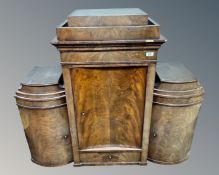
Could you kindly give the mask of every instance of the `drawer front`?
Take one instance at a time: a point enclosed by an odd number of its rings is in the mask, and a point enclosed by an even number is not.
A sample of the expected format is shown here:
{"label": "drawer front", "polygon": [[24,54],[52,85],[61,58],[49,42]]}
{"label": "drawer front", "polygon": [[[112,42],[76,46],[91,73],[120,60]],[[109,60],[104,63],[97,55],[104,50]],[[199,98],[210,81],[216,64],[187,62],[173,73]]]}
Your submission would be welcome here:
{"label": "drawer front", "polygon": [[156,50],[148,49],[147,50],[143,50],[135,51],[137,50],[129,51],[106,51],[96,52],[92,51],[88,52],[89,51],[79,52],[65,52],[61,53],[61,57],[63,65],[64,64],[87,64],[96,62],[99,63],[106,63],[104,62],[115,63],[126,62],[135,63],[140,61],[155,60],[157,59],[157,52]]}
{"label": "drawer front", "polygon": [[82,163],[91,163],[104,164],[108,164],[119,163],[119,162],[121,163],[125,162],[128,163],[132,162],[132,163],[136,162],[136,163],[140,161],[140,152],[106,152],[104,153],[81,153],[80,155],[80,159]]}

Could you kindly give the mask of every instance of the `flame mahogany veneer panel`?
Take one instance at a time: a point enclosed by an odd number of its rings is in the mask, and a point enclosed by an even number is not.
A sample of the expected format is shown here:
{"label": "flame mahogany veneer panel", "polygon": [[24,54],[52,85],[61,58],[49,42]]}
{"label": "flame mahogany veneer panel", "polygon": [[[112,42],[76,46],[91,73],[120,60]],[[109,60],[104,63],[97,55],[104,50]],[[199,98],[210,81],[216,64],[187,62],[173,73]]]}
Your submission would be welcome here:
{"label": "flame mahogany veneer panel", "polygon": [[146,79],[146,67],[130,67],[126,68],[73,68],[71,71],[71,75],[73,84],[74,104],[75,102],[76,119],[78,134],[79,145],[80,149],[83,149],[91,147],[103,147],[106,145],[119,145],[139,148],[141,147],[144,109],[144,103]]}

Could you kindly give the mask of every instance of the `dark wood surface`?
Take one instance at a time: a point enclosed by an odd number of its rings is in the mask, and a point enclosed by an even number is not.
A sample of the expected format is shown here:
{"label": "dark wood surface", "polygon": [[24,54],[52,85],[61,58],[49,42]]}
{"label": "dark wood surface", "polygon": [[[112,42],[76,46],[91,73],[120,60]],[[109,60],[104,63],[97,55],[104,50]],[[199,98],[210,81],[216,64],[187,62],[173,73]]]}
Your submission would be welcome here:
{"label": "dark wood surface", "polygon": [[74,27],[78,27],[99,26],[125,26],[130,25],[128,26],[135,25],[140,25],[147,24],[148,16],[145,12],[140,9],[136,8],[119,8],[117,9],[81,9],[73,11],[68,17],[68,22],[69,26]]}
{"label": "dark wood surface", "polygon": [[197,117],[201,104],[193,105],[189,107],[173,107],[161,106],[158,104],[154,104],[153,109],[152,121],[150,138],[149,151],[148,159],[154,162],[165,164],[174,164],[179,163],[187,159],[188,159],[194,132],[195,126],[197,121]]}
{"label": "dark wood surface", "polygon": [[75,99],[76,116],[79,145],[80,149],[83,149],[94,146],[113,145],[121,145],[139,148],[141,146],[143,117],[144,113],[144,104],[146,73],[146,68],[137,68],[74,68],[71,74]]}
{"label": "dark wood surface", "polygon": [[[136,50],[130,51],[122,51],[124,50],[118,51],[110,51],[110,52],[105,50],[101,52],[93,52],[89,51],[79,52],[75,52],[69,53],[65,52],[61,53],[61,58],[62,56],[61,62],[64,64],[70,63],[71,64],[87,64],[91,63],[95,64],[102,63],[102,64],[107,62],[112,63],[122,63],[129,62],[131,63],[141,61],[146,63],[148,61],[156,61],[157,56],[157,52],[156,50],[148,49],[142,50],[142,47],[141,50],[137,51]],[[155,54],[152,56],[147,56],[145,55],[149,52]]]}
{"label": "dark wood surface", "polygon": [[[63,69],[63,73],[67,97],[70,127],[73,147],[75,166],[90,165],[133,164],[139,164],[146,165],[149,136],[150,122],[150,113],[152,105],[152,101],[155,71],[155,67],[157,56],[157,51],[164,40],[160,41],[147,43],[145,42],[137,43],[138,50],[133,42],[128,48],[125,42],[121,44],[114,44],[110,47],[108,45],[102,45],[98,42],[98,47],[92,44],[80,46],[80,43],[73,45],[65,43],[65,45],[56,45],[60,51]],[[118,154],[122,154],[118,161],[99,162],[104,154],[114,152]],[[151,57],[146,56],[146,52],[152,52],[155,54]],[[101,155],[95,159],[89,156],[90,154]],[[149,76],[147,72],[149,66],[150,67]],[[110,49],[119,49],[117,52]],[[122,163],[120,160],[124,160]]]}
{"label": "dark wood surface", "polygon": [[154,84],[156,68],[155,69],[156,64],[152,63],[148,66],[147,77],[146,87],[145,94],[145,101],[144,114],[143,131],[142,148],[141,158],[141,162],[144,163],[147,161],[148,151],[149,138],[150,128],[151,118],[152,112],[153,94]]}
{"label": "dark wood surface", "polygon": [[[67,164],[73,161],[73,158],[71,146],[71,140],[68,120],[65,91],[58,84],[59,77],[56,75],[60,74],[60,67],[50,68],[46,69],[45,67],[43,68],[35,68],[29,75],[25,85],[22,85],[16,93],[16,100],[19,110],[21,119],[31,154],[32,161],[40,165],[45,166],[58,166]],[[47,84],[48,82],[53,85],[43,85],[43,83]],[[54,74],[51,74],[51,69],[53,69]],[[49,72],[49,74],[44,74],[45,72]],[[43,75],[40,78],[39,75]],[[49,78],[51,75],[51,79]]]}
{"label": "dark wood surface", "polygon": [[80,26],[74,27],[68,26],[67,20],[57,28],[57,38],[51,43],[58,48],[60,52],[64,80],[67,97],[68,111],[72,143],[72,148],[74,156],[75,166],[88,165],[134,164],[146,165],[147,159],[150,124],[156,60],[158,49],[166,40],[160,33],[160,29],[159,24],[150,19],[145,24],[124,26],[120,25],[112,26],[88,26],[84,27]]}
{"label": "dark wood surface", "polygon": [[69,27],[67,23],[68,22],[65,22],[56,28],[56,32],[58,40],[61,41],[83,41],[106,40],[127,40],[148,39],[159,39],[160,37],[160,25],[150,19],[149,20],[149,24],[142,25],[136,26],[105,26],[85,27]]}
{"label": "dark wood surface", "polygon": [[57,36],[52,39],[51,44],[60,49],[61,52],[64,49],[70,49],[68,50],[76,49],[87,50],[91,49],[93,50],[97,50],[105,48],[111,48],[109,49],[115,48],[113,49],[118,50],[122,48],[125,49],[125,47],[129,47],[125,50],[130,50],[130,48],[141,47],[150,47],[155,48],[156,45],[158,49],[163,43],[167,42],[167,39],[162,35],[160,35],[160,38],[156,39],[138,39],[132,40],[128,39],[122,40],[106,40],[82,41],[62,41],[58,40]]}
{"label": "dark wood surface", "polygon": [[136,163],[140,161],[139,159],[140,157],[140,153],[138,152],[126,152],[124,153],[120,152],[118,153],[112,152],[108,153],[83,153],[79,156],[81,156],[82,165],[84,162],[85,164],[88,163],[105,164],[114,164],[118,162],[119,163],[132,162],[136,162]]}
{"label": "dark wood surface", "polygon": [[74,104],[74,96],[72,92],[72,88],[73,86],[71,78],[71,72],[69,68],[65,67],[63,67],[63,76],[65,85],[66,97],[68,112],[69,123],[70,129],[71,138],[72,144],[72,148],[74,160],[74,163],[75,165],[80,164],[79,148],[78,141],[78,137],[76,125],[75,111]]}
{"label": "dark wood surface", "polygon": [[[195,79],[193,74],[180,64],[171,63],[173,64],[164,63],[166,64],[159,64],[157,68],[157,73],[156,86],[154,91],[153,108],[151,126],[150,135],[149,150],[148,159],[154,162],[164,164],[174,164],[179,163],[188,159],[190,151],[198,115],[201,105],[203,98],[204,91],[199,82]],[[175,78],[173,74],[169,74],[172,71],[172,73],[177,72]],[[165,69],[168,67],[170,69]]]}
{"label": "dark wood surface", "polygon": [[25,133],[31,153],[31,157],[34,162],[43,166],[58,166],[67,164],[73,161],[73,159],[71,147],[71,143],[69,133],[69,129],[67,117],[67,109],[65,104],[65,106],[58,108],[51,109],[39,110],[38,111],[21,107],[19,107],[21,117],[24,128]]}

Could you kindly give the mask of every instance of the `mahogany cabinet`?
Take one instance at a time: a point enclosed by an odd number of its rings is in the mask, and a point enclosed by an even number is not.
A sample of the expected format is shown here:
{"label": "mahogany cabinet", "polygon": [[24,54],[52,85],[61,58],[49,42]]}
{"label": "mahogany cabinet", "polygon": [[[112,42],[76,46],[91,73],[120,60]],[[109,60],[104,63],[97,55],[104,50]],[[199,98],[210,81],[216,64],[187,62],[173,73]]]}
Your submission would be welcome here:
{"label": "mahogany cabinet", "polygon": [[73,161],[73,156],[71,144],[71,140],[69,134],[69,128],[67,112],[65,89],[62,86],[62,78],[60,78],[62,73],[60,66],[35,66],[32,70],[22,82],[20,88],[16,92],[15,99],[19,110],[20,116],[23,126],[24,131],[31,155],[31,159],[33,162],[42,166],[56,167],[57,166],[65,165]]}
{"label": "mahogany cabinet", "polygon": [[[165,41],[164,37],[160,36],[159,25],[152,20],[148,18],[147,14],[139,9],[128,9],[118,10],[106,9],[104,10],[95,10],[95,15],[93,10],[79,10],[71,14],[66,21],[57,28],[57,37],[53,40],[52,44],[56,46],[60,52],[61,62],[66,93],[71,138],[74,161],[74,166],[87,165],[130,164],[146,164],[147,160],[148,147],[153,95],[153,91],[155,76],[155,69],[157,58],[158,50]],[[83,16],[79,21],[78,16]]]}
{"label": "mahogany cabinet", "polygon": [[146,165],[148,160],[162,164],[176,164],[188,159],[198,115],[203,99],[204,89],[192,73],[183,65],[179,63],[160,63],[156,65],[160,46],[167,41],[160,33],[160,26],[143,11],[136,8],[126,9],[86,9],[73,11],[62,24],[56,28],[56,36],[52,43],[60,51],[61,67],[35,67],[21,84],[15,96],[21,119],[30,150],[32,161],[43,166],[59,166],[74,162],[74,166],[91,165]]}

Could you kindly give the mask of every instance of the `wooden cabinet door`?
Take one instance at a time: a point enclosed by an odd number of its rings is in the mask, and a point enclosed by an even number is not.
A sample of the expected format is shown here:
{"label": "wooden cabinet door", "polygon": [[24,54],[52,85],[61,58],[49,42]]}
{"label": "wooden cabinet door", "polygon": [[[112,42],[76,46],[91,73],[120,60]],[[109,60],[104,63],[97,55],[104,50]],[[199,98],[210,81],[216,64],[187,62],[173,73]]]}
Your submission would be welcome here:
{"label": "wooden cabinet door", "polygon": [[144,113],[145,94],[146,82],[146,67],[126,67],[124,68],[75,68],[71,69],[72,86],[72,90],[74,98],[74,102],[75,114],[78,138],[79,148],[81,150],[85,149],[113,147],[122,147],[141,148]]}

